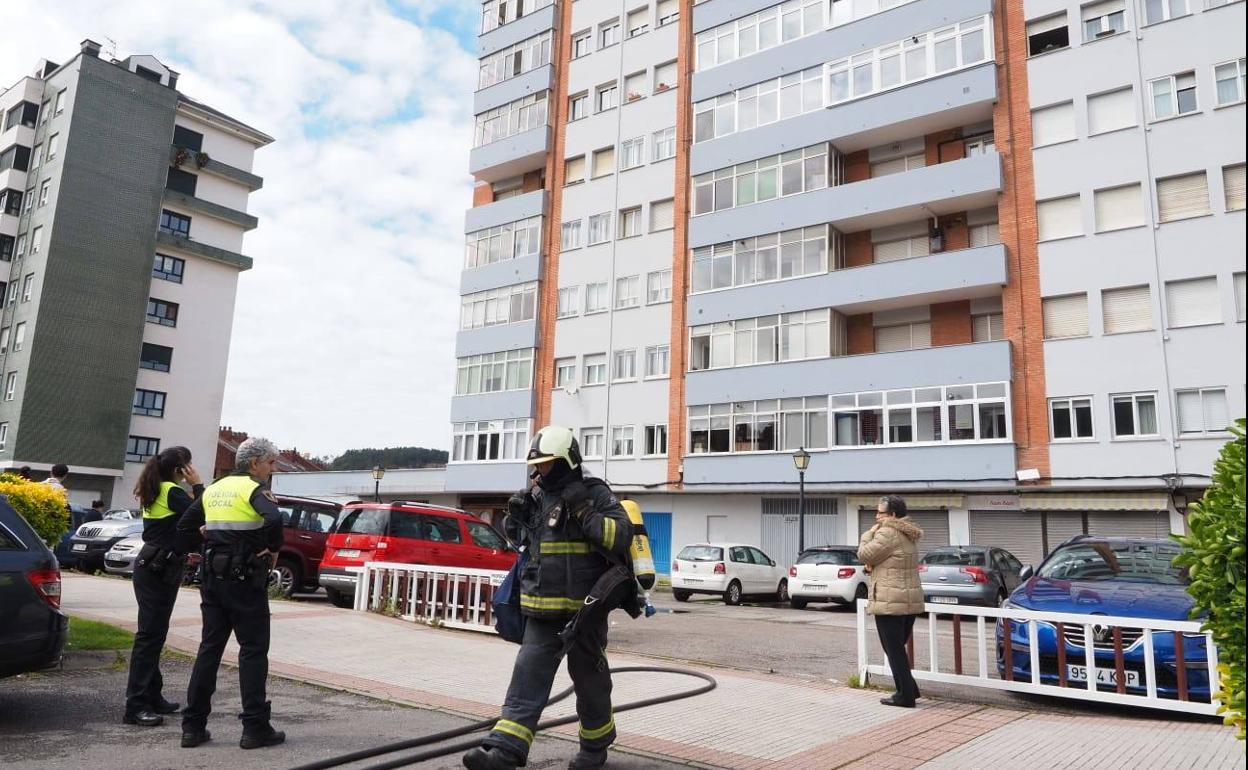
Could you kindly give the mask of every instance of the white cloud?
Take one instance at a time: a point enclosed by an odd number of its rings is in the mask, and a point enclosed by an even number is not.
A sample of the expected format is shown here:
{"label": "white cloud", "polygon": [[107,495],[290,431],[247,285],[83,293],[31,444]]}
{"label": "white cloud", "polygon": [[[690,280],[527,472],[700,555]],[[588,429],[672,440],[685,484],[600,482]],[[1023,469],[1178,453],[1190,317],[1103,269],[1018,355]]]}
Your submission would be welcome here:
{"label": "white cloud", "polygon": [[466,173],[476,61],[454,34],[431,23],[451,19],[473,29],[476,8],[455,0],[401,0],[402,17],[385,0],[184,0],[175,7],[153,0],[74,0],[49,4],[20,0],[4,4],[8,28],[25,30],[0,46],[0,77],[9,83],[33,69],[37,59],[68,60],[83,38],[116,40],[117,56],[150,52],[181,73],[179,89],[276,137],[277,142],[257,152],[255,170],[266,182],[249,202],[261,225],[245,237],[244,250],[256,263],[241,279],[222,423],[320,454],[352,447],[415,444],[448,448],[458,278],[463,251],[462,215],[471,198],[471,182]]}

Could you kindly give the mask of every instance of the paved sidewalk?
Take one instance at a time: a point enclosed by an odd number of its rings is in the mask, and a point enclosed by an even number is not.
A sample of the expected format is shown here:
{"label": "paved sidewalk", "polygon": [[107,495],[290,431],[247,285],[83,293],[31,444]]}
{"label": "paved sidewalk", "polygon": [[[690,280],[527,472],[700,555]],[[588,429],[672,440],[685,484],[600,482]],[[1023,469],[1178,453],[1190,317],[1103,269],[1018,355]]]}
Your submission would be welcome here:
{"label": "paved sidewalk", "polygon": [[[618,714],[619,747],[698,765],[734,769],[832,770],[836,768],[988,767],[1006,760],[1028,767],[1245,768],[1243,749],[1231,730],[1212,723],[1149,718],[1051,715],[974,704],[924,701],[913,712],[882,706],[879,693],[773,675],[700,667],[719,681],[717,690],[694,699]],[[272,602],[271,669],[278,674],[400,702],[432,707],[481,718],[496,715],[508,681],[517,647],[487,635],[436,629],[365,613],[286,602]],[[133,628],[136,609],[131,588],[126,581],[66,574],[62,605],[68,613]],[[676,676],[646,674],[617,676],[613,700],[620,703],[691,688],[700,681]],[[193,653],[198,644],[200,627],[197,594],[184,589],[175,608],[169,641],[171,648]],[[612,666],[655,665],[655,661],[635,656],[611,655]],[[549,710],[547,717],[572,713],[570,700]],[[232,642],[225,659],[234,661],[237,649]],[[575,737],[575,724],[556,731]],[[634,622],[662,623],[662,615]],[[556,690],[570,683],[561,673]]]}

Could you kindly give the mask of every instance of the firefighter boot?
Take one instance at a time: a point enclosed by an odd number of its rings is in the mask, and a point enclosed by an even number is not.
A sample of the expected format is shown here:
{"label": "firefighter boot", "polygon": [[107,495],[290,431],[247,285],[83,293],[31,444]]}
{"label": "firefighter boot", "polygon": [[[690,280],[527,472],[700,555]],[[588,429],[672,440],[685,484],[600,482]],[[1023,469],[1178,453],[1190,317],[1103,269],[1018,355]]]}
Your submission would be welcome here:
{"label": "firefighter boot", "polygon": [[477,747],[466,753],[462,758],[463,764],[469,770],[515,770],[524,763],[516,760],[512,755],[497,747]]}
{"label": "firefighter boot", "polygon": [[568,765],[568,770],[594,770],[603,766],[606,762],[608,754],[607,749],[596,750],[592,750],[581,748],[576,755]]}

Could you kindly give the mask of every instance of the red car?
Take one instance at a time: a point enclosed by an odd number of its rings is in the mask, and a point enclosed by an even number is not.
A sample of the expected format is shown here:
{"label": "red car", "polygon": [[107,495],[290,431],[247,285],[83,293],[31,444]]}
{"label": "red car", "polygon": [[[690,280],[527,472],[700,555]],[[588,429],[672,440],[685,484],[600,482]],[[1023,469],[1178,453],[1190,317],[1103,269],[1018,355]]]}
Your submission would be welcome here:
{"label": "red car", "polygon": [[314,499],[282,495],[275,495],[283,517],[283,543],[275,568],[278,583],[283,594],[288,595],[296,591],[315,591],[318,585],[318,573],[326,547],[327,539],[340,517],[343,506],[337,503]]}
{"label": "red car", "polygon": [[329,536],[325,556],[319,572],[319,580],[334,606],[349,607],[353,605],[357,576],[346,568],[361,566],[368,561],[420,564],[435,566],[503,570],[510,569],[518,554],[500,534],[484,521],[460,510],[414,502],[352,503],[343,508],[337,529]]}

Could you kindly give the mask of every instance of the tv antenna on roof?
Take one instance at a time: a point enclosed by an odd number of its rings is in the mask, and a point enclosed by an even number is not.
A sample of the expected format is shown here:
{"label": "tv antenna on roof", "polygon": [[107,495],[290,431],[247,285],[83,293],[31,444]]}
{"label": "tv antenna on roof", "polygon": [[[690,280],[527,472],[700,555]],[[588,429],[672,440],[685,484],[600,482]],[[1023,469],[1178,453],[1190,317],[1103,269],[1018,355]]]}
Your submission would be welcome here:
{"label": "tv antenna on roof", "polygon": [[116,59],[116,41],[107,36],[103,36],[106,43],[103,52],[109,61]]}

